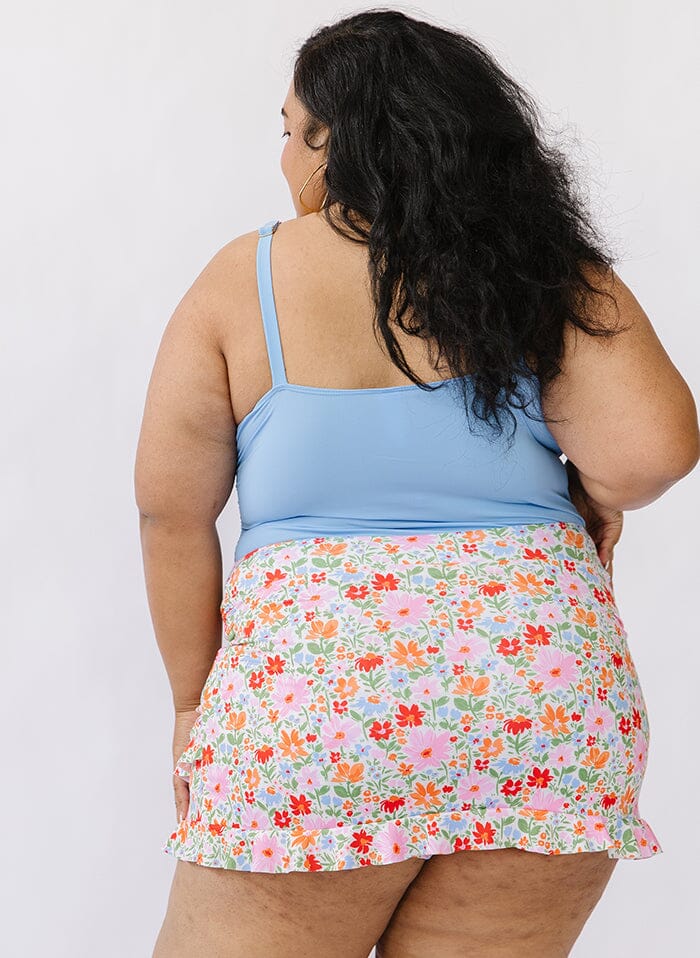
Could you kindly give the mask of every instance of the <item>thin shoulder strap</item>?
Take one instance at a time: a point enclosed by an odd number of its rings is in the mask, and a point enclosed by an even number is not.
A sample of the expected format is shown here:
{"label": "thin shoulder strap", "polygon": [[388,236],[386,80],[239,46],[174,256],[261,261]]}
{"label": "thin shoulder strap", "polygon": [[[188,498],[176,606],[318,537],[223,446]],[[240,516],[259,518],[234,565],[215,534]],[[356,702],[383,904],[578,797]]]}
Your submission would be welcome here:
{"label": "thin shoulder strap", "polygon": [[272,235],[279,224],[280,220],[271,220],[259,228],[259,235],[257,247],[256,270],[260,305],[273,386],[287,382],[272,283],[271,268],[271,247]]}

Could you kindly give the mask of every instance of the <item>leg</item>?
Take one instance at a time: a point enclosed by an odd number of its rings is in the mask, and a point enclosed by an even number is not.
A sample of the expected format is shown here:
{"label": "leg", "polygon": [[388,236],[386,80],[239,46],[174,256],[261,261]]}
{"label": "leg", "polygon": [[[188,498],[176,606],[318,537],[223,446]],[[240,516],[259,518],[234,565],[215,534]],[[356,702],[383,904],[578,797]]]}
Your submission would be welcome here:
{"label": "leg", "polygon": [[377,958],[493,958],[563,958],[567,956],[607,884],[617,860],[608,857],[607,851],[549,855],[512,848],[473,850],[433,856],[410,886],[377,944]]}
{"label": "leg", "polygon": [[181,860],[177,861],[165,919],[156,943],[152,958],[299,958],[318,955],[336,958],[367,958],[409,884],[425,864],[425,859],[412,858],[398,863],[353,868],[346,871],[271,873],[248,872],[203,866]]}

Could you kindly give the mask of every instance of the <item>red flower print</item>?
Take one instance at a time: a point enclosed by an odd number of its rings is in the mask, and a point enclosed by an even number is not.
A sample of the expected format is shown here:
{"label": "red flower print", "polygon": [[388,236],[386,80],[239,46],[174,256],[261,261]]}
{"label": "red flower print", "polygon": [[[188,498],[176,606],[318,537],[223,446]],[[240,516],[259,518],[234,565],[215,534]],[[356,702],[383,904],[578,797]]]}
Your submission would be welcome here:
{"label": "red flower print", "polygon": [[390,738],[393,728],[390,721],[379,722],[379,720],[375,720],[372,724],[369,730],[369,737],[378,741]]}
{"label": "red flower print", "polygon": [[489,845],[494,843],[496,832],[492,825],[489,822],[484,824],[477,822],[473,832],[473,838],[476,845]]}
{"label": "red flower print", "polygon": [[287,576],[283,571],[277,568],[272,572],[266,571],[263,584],[266,589],[277,583],[285,580]]}
{"label": "red flower print", "polygon": [[284,671],[285,660],[278,655],[273,656],[267,656],[267,662],[264,667],[269,675],[280,674]]}
{"label": "red flower print", "polygon": [[618,727],[620,732],[624,735],[629,735],[631,732],[631,720],[627,717],[621,717],[619,721]]}
{"label": "red flower print", "polygon": [[529,624],[525,626],[524,635],[524,639],[527,644],[541,646],[550,644],[549,638],[553,633],[543,625],[534,626]]}
{"label": "red flower print", "polygon": [[488,759],[482,759],[480,758],[475,760],[474,764],[475,770],[480,771],[484,771],[488,769],[490,760]]}
{"label": "red flower print", "polygon": [[314,854],[308,853],[304,861],[304,868],[309,871],[322,871],[322,866]]}
{"label": "red flower print", "polygon": [[582,717],[582,714],[576,712],[572,712],[571,715],[571,721],[573,722],[577,722],[581,721]]}
{"label": "red flower print", "polygon": [[632,720],[633,724],[635,728],[640,729],[641,727],[641,715],[639,711],[636,707],[633,707]]}
{"label": "red flower print", "polygon": [[255,756],[257,761],[263,764],[269,760],[273,756],[274,752],[272,747],[268,745],[258,748],[255,752]]}
{"label": "red flower print", "polygon": [[518,734],[532,727],[532,721],[519,713],[515,718],[506,719],[503,724],[503,727],[506,732],[513,734]]}
{"label": "red flower print", "polygon": [[535,767],[530,775],[528,776],[527,783],[529,787],[533,787],[544,788],[548,787],[553,779],[552,773],[547,769],[540,770],[539,768]]}
{"label": "red flower print", "polygon": [[523,558],[528,559],[532,559],[547,560],[547,556],[541,549],[537,548],[534,549],[526,548],[523,551]]}
{"label": "red flower print", "polygon": [[331,763],[336,763],[340,762],[341,754],[340,752],[335,751],[331,751],[330,755],[330,759]]}
{"label": "red flower print", "polygon": [[345,594],[346,598],[353,600],[365,600],[369,594],[369,589],[367,585],[363,584],[362,585],[352,584],[346,589]]}
{"label": "red flower print", "polygon": [[389,798],[385,799],[380,802],[380,807],[382,811],[391,813],[404,806],[405,804],[405,799],[394,795]]}
{"label": "red flower print", "polygon": [[255,625],[255,620],[249,620],[246,624],[243,630],[243,633],[246,638],[250,638],[254,629]]}
{"label": "red flower print", "polygon": [[382,664],[384,660],[382,656],[374,653],[369,653],[364,656],[358,658],[355,663],[355,667],[360,671],[369,672]]}
{"label": "red flower print", "polygon": [[479,586],[478,591],[481,594],[491,597],[506,591],[506,586],[504,583],[496,581],[490,581]]}
{"label": "red flower print", "polygon": [[508,778],[501,788],[502,793],[507,796],[516,796],[522,788],[522,780],[520,779],[514,781],[512,778]]}
{"label": "red flower print", "polygon": [[425,714],[425,711],[420,709],[418,705],[414,703],[409,708],[401,704],[398,711],[395,715],[396,723],[399,727],[414,727],[422,725],[422,718]]}
{"label": "red flower print", "polygon": [[380,573],[376,573],[372,581],[372,588],[375,590],[392,591],[398,589],[399,581],[395,575],[391,573],[384,574]]}
{"label": "red flower print", "polygon": [[282,810],[276,810],[274,816],[274,822],[275,826],[280,827],[289,827],[291,824],[291,819],[287,809]]}
{"label": "red flower print", "polygon": [[337,714],[341,715],[348,711],[348,707],[347,700],[337,701],[339,700],[334,700],[333,705],[333,711]]}
{"label": "red flower print", "polygon": [[617,798],[616,793],[611,793],[603,796],[602,800],[602,804],[605,809],[607,809],[615,805]]}
{"label": "red flower print", "polygon": [[623,660],[622,656],[617,653],[612,653],[612,660],[615,667],[619,668],[623,665]]}
{"label": "red flower print", "polygon": [[311,810],[311,801],[303,794],[297,797],[293,795],[290,796],[290,806],[293,815],[301,815],[310,814]]}
{"label": "red flower print", "polygon": [[366,853],[369,849],[370,846],[373,841],[373,836],[369,835],[363,828],[358,832],[353,832],[353,840],[349,846],[361,853]]}
{"label": "red flower print", "polygon": [[523,650],[517,638],[510,640],[506,638],[502,638],[497,649],[497,652],[505,656],[513,655],[517,655]]}

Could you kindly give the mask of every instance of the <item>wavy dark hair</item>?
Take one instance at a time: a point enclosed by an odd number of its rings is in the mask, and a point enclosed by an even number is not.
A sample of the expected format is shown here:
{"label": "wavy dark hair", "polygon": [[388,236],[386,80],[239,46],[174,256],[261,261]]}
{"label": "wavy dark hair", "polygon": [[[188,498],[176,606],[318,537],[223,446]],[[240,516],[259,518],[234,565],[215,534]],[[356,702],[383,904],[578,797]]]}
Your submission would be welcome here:
{"label": "wavy dark hair", "polygon": [[[330,226],[346,238],[368,245],[375,320],[393,363],[417,385],[432,390],[410,368],[389,324],[394,321],[404,332],[428,340],[429,353],[437,346],[437,362],[450,368],[468,411],[503,432],[501,413],[512,405],[524,410],[536,396],[536,412],[541,416],[540,393],[560,372],[566,321],[593,335],[613,336],[617,331],[595,321],[591,306],[593,292],[615,298],[593,283],[594,274],[612,270],[615,258],[596,230],[576,186],[573,167],[562,150],[545,142],[537,109],[530,95],[503,71],[486,49],[470,37],[389,9],[373,8],[318,28],[298,49],[293,70],[293,90],[309,115],[303,137],[310,149],[326,150],[324,215]],[[329,135],[321,146],[316,144],[325,127]],[[469,401],[466,379],[474,386]]]}

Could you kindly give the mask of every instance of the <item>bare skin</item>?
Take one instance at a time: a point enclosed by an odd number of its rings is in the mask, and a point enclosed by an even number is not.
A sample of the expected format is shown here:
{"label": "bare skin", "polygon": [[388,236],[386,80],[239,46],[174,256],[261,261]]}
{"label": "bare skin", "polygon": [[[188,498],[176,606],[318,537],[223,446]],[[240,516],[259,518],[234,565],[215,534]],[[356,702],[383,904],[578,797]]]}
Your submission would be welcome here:
{"label": "bare skin", "polygon": [[[553,958],[568,955],[610,878],[616,861],[603,852],[553,856],[513,849],[481,849],[331,873],[263,874],[211,868],[178,860],[165,916],[152,958],[302,958],[366,958],[375,942],[379,958]],[[136,463],[136,487],[149,598],[157,639],[172,687],[175,714],[174,759],[184,750],[201,689],[220,641],[221,556],[215,524],[230,495],[236,471],[235,427],[271,386],[255,276],[256,229],[233,240],[215,255],[180,302],[163,336],[150,383]],[[619,510],[652,500],[689,471],[697,460],[697,419],[684,382],[669,360],[635,298],[623,287],[623,322],[636,321],[636,333],[613,350],[580,340],[571,346],[565,378],[544,408],[551,416],[571,416],[570,422],[553,434],[568,457],[591,472],[589,493],[599,491],[609,559],[621,528]],[[286,371],[290,383],[349,389],[405,385],[407,381],[374,338],[364,250],[334,234],[317,211],[325,195],[321,171],[311,178],[302,196],[311,213],[298,203],[297,191],[324,158],[300,142],[301,109],[290,89],[285,100],[287,141],[281,163],[299,216],[280,225],[272,243],[272,270]],[[436,369],[424,343],[406,336],[400,340],[409,364],[426,381],[450,377],[448,369]],[[174,776],[177,811],[187,809],[187,784]],[[634,449],[645,449],[642,467],[630,472],[624,465]],[[604,393],[604,404],[590,401],[591,381]],[[615,424],[624,415],[624,432],[615,432]],[[602,447],[594,437],[607,436]]]}

